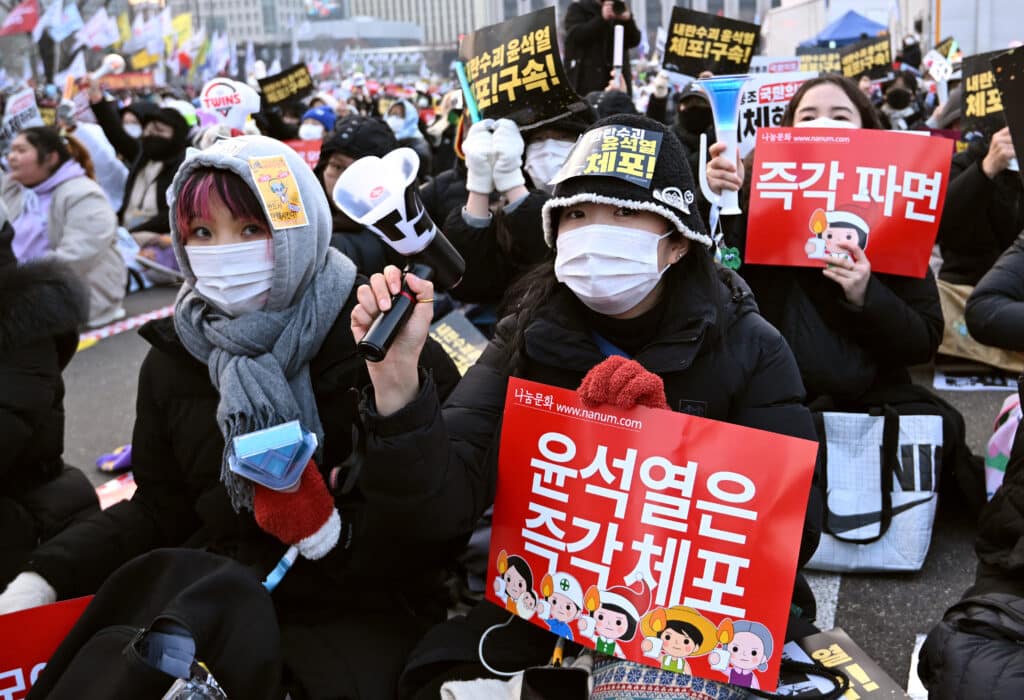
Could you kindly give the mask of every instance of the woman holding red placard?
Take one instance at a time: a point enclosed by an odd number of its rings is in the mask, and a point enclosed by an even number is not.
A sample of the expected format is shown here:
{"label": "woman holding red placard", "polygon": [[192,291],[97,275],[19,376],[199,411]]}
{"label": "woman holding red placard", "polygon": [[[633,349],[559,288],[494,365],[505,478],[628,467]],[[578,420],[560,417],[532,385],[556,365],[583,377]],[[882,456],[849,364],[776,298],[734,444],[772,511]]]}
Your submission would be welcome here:
{"label": "woman holding red placard", "polygon": [[[869,231],[852,205],[840,205],[821,220],[808,222],[812,237],[808,242],[809,257],[827,257],[829,265],[823,269],[741,264],[739,271],[754,293],[761,312],[786,338],[795,355],[810,403],[822,409],[860,412],[883,404],[910,405],[932,409],[908,412],[941,414],[944,420],[945,467],[967,466],[971,456],[965,443],[963,418],[954,408],[924,388],[912,385],[908,367],[929,362],[935,355],[943,334],[943,318],[936,282],[930,269],[923,279],[877,273],[871,270]],[[838,75],[825,75],[805,82],[792,98],[782,118],[782,127],[880,128],[878,117],[868,100],[852,81]],[[725,155],[725,143],[712,145],[706,172],[712,191],[739,190],[742,198],[749,198],[748,168]],[[737,263],[742,259],[748,233],[746,216],[722,218],[725,250],[732,250]],[[973,499],[975,487],[962,483],[961,487]],[[821,251],[811,251],[816,238]]]}
{"label": "woman holding red placard", "polygon": [[[420,303],[383,362],[368,365],[374,388],[363,407],[368,434],[365,488],[387,490],[397,481],[417,485],[419,520],[407,528],[428,540],[470,531],[494,499],[499,441],[509,376],[577,389],[585,403],[659,407],[806,438],[815,436],[795,363],[781,335],[760,317],[741,278],[714,264],[705,225],[694,205],[694,184],[681,143],[664,125],[641,116],[616,115],[598,122],[582,136],[556,179],[553,196],[542,208],[545,239],[556,255],[525,275],[506,300],[512,312],[499,324],[495,337],[441,410],[429,376],[418,372],[414,360],[427,335],[432,306]],[[405,673],[402,688],[414,697],[437,697],[438,678],[490,676],[477,652],[484,629],[506,620],[509,612],[484,603],[467,616],[434,629],[415,652]],[[601,149],[609,129],[625,129],[657,143],[651,177],[627,179],[619,173],[577,176],[571,164],[585,161],[591,144]],[[556,638],[540,628],[515,619],[486,650],[489,662],[505,670],[546,663]],[[400,286],[400,270],[391,266],[358,290],[359,304],[352,312],[353,335],[360,338]],[[801,563],[816,548],[820,521],[820,498],[813,487],[801,545]],[[433,298],[432,283],[407,275],[405,281],[422,303]],[[813,598],[797,601],[813,619]],[[565,657],[577,653],[570,642]]]}

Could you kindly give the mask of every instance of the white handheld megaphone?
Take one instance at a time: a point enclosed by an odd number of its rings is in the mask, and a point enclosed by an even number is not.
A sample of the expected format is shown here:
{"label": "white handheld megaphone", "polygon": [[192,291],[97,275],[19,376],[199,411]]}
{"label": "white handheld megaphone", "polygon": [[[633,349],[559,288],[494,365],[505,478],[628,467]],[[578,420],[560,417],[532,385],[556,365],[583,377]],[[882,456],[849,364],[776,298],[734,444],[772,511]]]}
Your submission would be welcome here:
{"label": "white handheld megaphone", "polygon": [[124,58],[117,54],[112,53],[105,56],[102,63],[101,67],[95,71],[89,74],[89,78],[94,82],[109,74],[120,74],[125,70],[126,66]]}
{"label": "white handheld megaphone", "polygon": [[[417,153],[409,148],[399,148],[380,158],[373,156],[363,157],[348,167],[339,178],[332,191],[332,200],[347,217],[371,230],[389,246],[408,260],[406,270],[421,278],[432,280],[439,292],[453,287],[460,282],[466,265],[464,260],[433,221],[422,203],[415,182],[420,163]],[[391,344],[412,313],[415,297],[403,282],[402,291],[392,299],[392,308],[377,317],[365,336],[356,345],[363,358],[376,362],[384,358]]]}
{"label": "white handheld megaphone", "polygon": [[[737,155],[739,104],[742,88],[749,78],[749,75],[732,75],[699,80],[694,83],[708,96],[718,140],[727,146],[725,153],[729,158]],[[701,133],[700,144],[700,155],[699,178],[701,189],[708,201],[719,206],[723,215],[737,215],[742,213],[739,205],[738,192],[724,189],[720,195],[713,194],[708,185],[706,177],[707,152],[706,135]]]}

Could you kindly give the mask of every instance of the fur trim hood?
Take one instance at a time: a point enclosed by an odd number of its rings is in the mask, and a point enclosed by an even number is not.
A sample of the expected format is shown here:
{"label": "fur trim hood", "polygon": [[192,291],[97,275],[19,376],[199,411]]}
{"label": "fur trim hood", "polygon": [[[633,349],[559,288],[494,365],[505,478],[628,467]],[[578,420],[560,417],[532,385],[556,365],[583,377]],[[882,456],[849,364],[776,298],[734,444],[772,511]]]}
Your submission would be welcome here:
{"label": "fur trim hood", "polygon": [[42,261],[0,267],[0,354],[52,337],[67,335],[75,341],[69,350],[61,346],[62,362],[69,361],[77,346],[78,328],[88,320],[89,297],[85,286],[65,265],[54,261]]}

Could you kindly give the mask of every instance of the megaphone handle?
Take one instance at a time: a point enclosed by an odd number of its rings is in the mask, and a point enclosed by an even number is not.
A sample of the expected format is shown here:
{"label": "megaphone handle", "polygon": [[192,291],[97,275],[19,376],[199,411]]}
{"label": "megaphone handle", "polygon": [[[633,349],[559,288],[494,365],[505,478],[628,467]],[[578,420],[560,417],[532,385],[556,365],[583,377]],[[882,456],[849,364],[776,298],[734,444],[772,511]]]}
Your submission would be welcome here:
{"label": "megaphone handle", "polygon": [[[724,215],[737,215],[742,213],[739,204],[739,195],[738,191],[723,189],[720,195],[713,192],[708,182],[706,173],[707,163],[707,134],[703,132],[700,136],[700,159],[698,177],[701,190],[707,200],[720,208],[720,213]],[[732,147],[733,152],[736,147]]]}
{"label": "megaphone handle", "polygon": [[378,362],[384,359],[391,345],[412,314],[417,302],[415,295],[405,282],[405,275],[411,273],[422,279],[430,279],[433,272],[431,268],[422,264],[412,264],[407,267],[403,274],[401,289],[391,300],[392,304],[391,308],[377,317],[361,340],[357,344],[357,350],[364,359],[371,362]]}

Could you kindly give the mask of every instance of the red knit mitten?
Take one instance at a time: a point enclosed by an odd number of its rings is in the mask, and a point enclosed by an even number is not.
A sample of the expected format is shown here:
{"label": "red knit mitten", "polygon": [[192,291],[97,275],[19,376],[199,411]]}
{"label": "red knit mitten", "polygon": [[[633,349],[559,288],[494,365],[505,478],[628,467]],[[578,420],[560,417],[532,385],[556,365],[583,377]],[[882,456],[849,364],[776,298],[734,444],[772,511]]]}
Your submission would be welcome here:
{"label": "red knit mitten", "polygon": [[668,409],[662,378],[646,370],[638,362],[619,356],[610,356],[604,361],[592,368],[584,378],[577,392],[585,406],[594,407],[600,404],[611,404],[624,409],[629,409],[638,404],[652,408]]}
{"label": "red knit mitten", "polygon": [[303,471],[298,490],[291,492],[276,491],[254,483],[254,512],[256,521],[263,530],[287,544],[295,545],[304,558],[314,560],[323,557],[337,545],[341,531],[341,521],[331,496],[315,463],[311,460]]}

